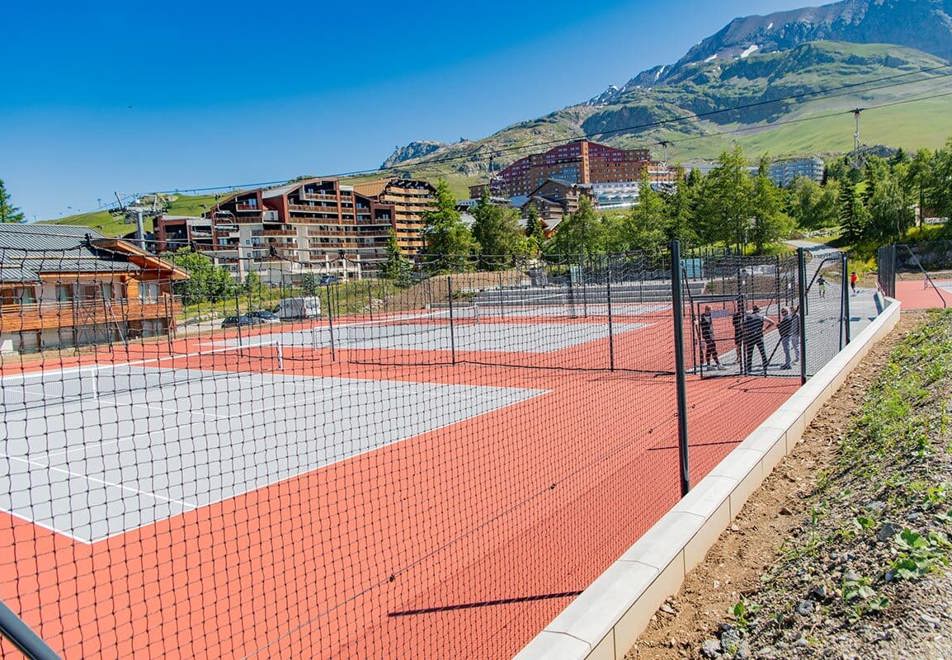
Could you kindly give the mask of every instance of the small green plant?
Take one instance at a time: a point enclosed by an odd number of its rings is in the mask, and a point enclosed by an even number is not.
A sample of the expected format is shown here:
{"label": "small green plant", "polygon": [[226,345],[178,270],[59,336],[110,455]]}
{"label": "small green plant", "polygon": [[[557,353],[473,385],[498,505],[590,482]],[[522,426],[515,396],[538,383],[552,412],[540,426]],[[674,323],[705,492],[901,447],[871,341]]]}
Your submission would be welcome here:
{"label": "small green plant", "polygon": [[744,630],[749,629],[752,619],[761,606],[749,602],[742,597],[730,610],[733,615],[738,627]]}
{"label": "small green plant", "polygon": [[939,566],[947,564],[947,556],[950,544],[945,535],[938,532],[930,532],[925,535],[909,529],[903,529],[893,542],[897,550],[897,555],[890,568],[890,573],[895,579],[908,580],[915,580],[933,571]]}
{"label": "small green plant", "polygon": [[926,490],[926,497],[924,505],[927,510],[932,510],[940,506],[946,501],[948,494],[948,484],[943,483],[930,487]]}
{"label": "small green plant", "polygon": [[865,576],[850,580],[844,579],[842,586],[842,598],[849,605],[848,616],[851,621],[855,621],[870,613],[880,612],[889,606],[889,599],[879,594],[873,587],[871,579]]}
{"label": "small green plant", "polygon": [[860,515],[854,518],[854,524],[860,528],[861,530],[866,531],[873,529],[876,525],[876,519],[870,516]]}

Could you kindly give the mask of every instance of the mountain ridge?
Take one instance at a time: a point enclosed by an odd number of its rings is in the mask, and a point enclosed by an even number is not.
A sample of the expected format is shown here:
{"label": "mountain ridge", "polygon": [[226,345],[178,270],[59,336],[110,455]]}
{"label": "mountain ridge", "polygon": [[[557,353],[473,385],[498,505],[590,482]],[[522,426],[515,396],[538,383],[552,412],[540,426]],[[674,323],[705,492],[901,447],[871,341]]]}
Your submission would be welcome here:
{"label": "mountain ridge", "polygon": [[[410,174],[419,171],[470,177],[485,172],[479,153],[497,152],[496,166],[527,154],[518,152],[519,146],[554,140],[588,137],[619,146],[635,145],[638,139],[696,138],[726,126],[749,126],[752,131],[770,130],[770,123],[824,104],[807,97],[805,101],[769,103],[756,111],[730,112],[731,108],[774,98],[836,87],[862,80],[906,74],[922,68],[933,68],[952,62],[952,0],[844,0],[833,4],[734,19],[717,32],[696,44],[675,64],[656,65],[636,75],[621,87],[613,86],[586,101],[562,108],[542,117],[514,124],[482,139],[441,147],[424,157],[390,162]],[[866,104],[879,99],[892,100],[897,95],[888,93],[866,94],[858,93],[842,100]],[[445,160],[456,156],[466,165],[457,171],[452,162],[439,167],[426,165],[427,158]],[[878,43],[886,37],[920,46]],[[709,112],[718,112],[702,121],[684,118]],[[681,119],[671,128],[660,128],[660,122]],[[648,128],[625,131],[631,126]]]}

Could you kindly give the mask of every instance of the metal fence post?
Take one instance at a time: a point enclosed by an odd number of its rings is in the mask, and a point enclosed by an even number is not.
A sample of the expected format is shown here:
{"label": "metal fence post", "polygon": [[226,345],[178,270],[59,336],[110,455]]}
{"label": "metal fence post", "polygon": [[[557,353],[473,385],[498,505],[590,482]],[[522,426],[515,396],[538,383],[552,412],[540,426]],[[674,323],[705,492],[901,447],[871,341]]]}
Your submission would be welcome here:
{"label": "metal fence post", "polygon": [[452,364],[457,364],[455,340],[454,321],[453,291],[452,286],[452,277],[448,275],[447,280],[448,308],[449,312],[449,331],[451,347],[451,356]]}
{"label": "metal fence post", "polygon": [[326,284],[325,290],[328,303],[327,306],[327,314],[329,329],[329,334],[330,348],[332,361],[336,361],[336,350],[334,332],[334,327],[333,323],[334,319],[334,314],[332,308],[332,295],[330,287],[330,284]]}
{"label": "metal fence post", "polygon": [[579,262],[579,279],[581,283],[582,300],[583,310],[583,317],[588,319],[587,299],[587,295],[585,279],[585,274],[584,255],[581,254]]}
{"label": "metal fence post", "polygon": [[681,495],[686,495],[690,489],[690,484],[688,434],[688,425],[686,401],[686,381],[683,344],[683,325],[682,290],[680,243],[676,240],[671,242],[671,276],[674,341],[677,400],[678,436]]}
{"label": "metal fence post", "polygon": [[610,371],[615,371],[615,357],[613,327],[612,292],[611,286],[612,274],[612,265],[611,256],[607,256],[607,274],[606,285],[607,307],[607,316],[609,339],[609,363]]}
{"label": "metal fence post", "polygon": [[371,322],[373,319],[373,300],[372,281],[369,277],[367,280],[368,290],[368,307],[369,315]]}
{"label": "metal fence post", "polygon": [[0,635],[8,640],[28,658],[32,660],[58,660],[59,656],[25,623],[11,610],[2,602],[0,602]]}
{"label": "metal fence post", "polygon": [[842,336],[845,343],[841,343],[841,350],[844,344],[849,344],[851,340],[851,317],[849,291],[846,286],[849,275],[849,271],[848,254],[842,253],[842,275],[843,287],[842,307],[843,329]]}
{"label": "metal fence post", "polygon": [[236,322],[238,339],[239,353],[243,343],[241,327],[240,299],[240,289],[235,289],[235,304]]}
{"label": "metal fence post", "polygon": [[807,379],[806,326],[806,316],[807,312],[806,305],[807,298],[806,281],[805,251],[803,247],[797,248],[798,272],[798,296],[800,328],[800,360],[801,384],[805,384]]}

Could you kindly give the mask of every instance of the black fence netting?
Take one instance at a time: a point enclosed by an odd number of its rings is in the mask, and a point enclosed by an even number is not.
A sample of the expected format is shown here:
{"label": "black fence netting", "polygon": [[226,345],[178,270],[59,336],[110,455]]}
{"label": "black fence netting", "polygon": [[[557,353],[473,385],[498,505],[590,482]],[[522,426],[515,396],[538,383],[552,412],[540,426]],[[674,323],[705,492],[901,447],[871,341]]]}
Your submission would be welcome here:
{"label": "black fence netting", "polygon": [[912,309],[927,308],[946,308],[952,300],[952,291],[949,284],[952,279],[952,240],[936,240],[907,244],[893,244],[880,247],[877,252],[877,286],[887,296],[900,299],[904,306]]}
{"label": "black fence netting", "polygon": [[[63,234],[37,236],[28,248],[0,231],[0,545],[0,602],[61,656],[506,657],[517,651],[681,498],[678,428],[687,422],[691,481],[699,479],[799,387],[797,353],[786,353],[784,314],[800,315],[799,292],[806,284],[806,355],[811,371],[836,351],[838,277],[824,257],[741,257],[708,252],[673,262],[669,253],[462,260],[458,272],[442,272],[424,259],[384,280],[263,257],[238,262],[235,279],[194,263],[171,263],[122,241]],[[673,323],[681,318],[688,408],[679,420]],[[16,655],[12,641],[3,640],[1,656]]]}

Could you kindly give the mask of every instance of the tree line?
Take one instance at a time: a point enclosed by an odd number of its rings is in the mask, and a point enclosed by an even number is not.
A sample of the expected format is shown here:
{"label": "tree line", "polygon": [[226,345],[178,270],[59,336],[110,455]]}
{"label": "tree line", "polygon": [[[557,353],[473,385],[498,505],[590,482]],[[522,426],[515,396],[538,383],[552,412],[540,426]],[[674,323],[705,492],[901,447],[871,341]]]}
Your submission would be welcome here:
{"label": "tree line", "polygon": [[[945,218],[952,217],[952,137],[944,148],[934,151],[923,148],[912,155],[900,150],[890,159],[870,156],[857,163],[850,154],[831,162],[821,183],[801,176],[788,188],[780,188],[768,177],[769,162],[765,157],[752,165],[740,147],[722,153],[708,174],[676,168],[675,184],[656,191],[644,175],[640,185],[638,204],[623,212],[599,212],[589,197],[581,197],[577,210],[563,218],[552,238],[545,238],[537,210],[530,204],[522,224],[517,209],[495,205],[485,193],[472,210],[473,226],[465,225],[446,182],[438,182],[436,207],[425,214],[424,240],[426,256],[419,265],[427,272],[505,269],[514,258],[547,255],[587,255],[638,251],[658,255],[674,238],[690,246],[721,246],[741,252],[761,253],[794,233],[840,229],[847,244],[900,241],[926,212]],[[384,276],[406,280],[413,266],[401,253],[394,238],[389,248]]]}

